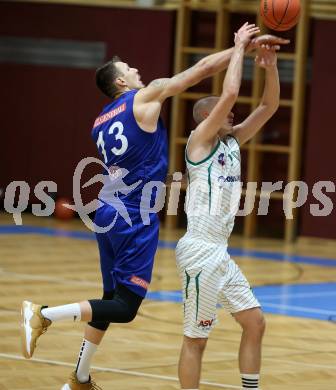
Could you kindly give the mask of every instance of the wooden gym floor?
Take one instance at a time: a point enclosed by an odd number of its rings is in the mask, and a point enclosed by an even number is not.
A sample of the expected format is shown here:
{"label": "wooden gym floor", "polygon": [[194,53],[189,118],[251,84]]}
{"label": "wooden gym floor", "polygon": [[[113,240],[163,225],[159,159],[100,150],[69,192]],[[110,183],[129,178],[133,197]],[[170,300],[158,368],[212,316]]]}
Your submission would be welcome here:
{"label": "wooden gym floor", "polygon": [[[68,322],[58,322],[41,338],[33,360],[25,360],[20,356],[19,339],[19,309],[22,300],[27,299],[52,306],[101,296],[101,280],[98,263],[98,253],[93,236],[77,220],[69,223],[59,223],[52,219],[23,216],[24,227],[15,228],[9,215],[1,214],[0,219],[0,290],[1,294],[0,317],[0,390],[18,390],[35,389],[45,390],[60,389],[73,368],[81,341],[83,324]],[[331,390],[336,388],[336,244],[314,240],[287,247],[278,241],[253,240],[246,242],[234,237],[231,242],[232,254],[249,279],[266,312],[267,328],[264,344],[262,379],[262,390],[298,390],[302,389]],[[101,347],[95,357],[93,375],[97,383],[105,390],[166,390],[179,389],[177,378],[177,364],[182,335],[182,311],[179,302],[179,282],[175,268],[174,243],[183,233],[162,231],[149,298],[141,307],[139,315],[132,324],[112,325]],[[210,337],[204,360],[201,390],[240,389],[240,380],[237,365],[237,353],[241,331],[230,316],[219,310],[220,323]]]}

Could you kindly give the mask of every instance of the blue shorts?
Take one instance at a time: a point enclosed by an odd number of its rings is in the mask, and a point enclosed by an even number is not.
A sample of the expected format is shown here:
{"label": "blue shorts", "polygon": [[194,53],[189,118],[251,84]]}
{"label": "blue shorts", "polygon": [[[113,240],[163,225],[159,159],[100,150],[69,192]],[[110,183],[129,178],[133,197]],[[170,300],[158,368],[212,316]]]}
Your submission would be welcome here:
{"label": "blue shorts", "polygon": [[[124,219],[124,218],[118,215],[116,222],[110,231],[106,233],[96,233],[100,255],[101,270],[103,279],[104,291],[111,291],[115,290],[116,284],[121,284],[140,296],[145,297],[150,282],[151,282],[154,259],[158,244],[159,226],[159,220],[157,214],[150,214],[150,225],[144,225],[139,210],[127,209],[132,223],[131,227]],[[117,212],[112,206],[105,204],[96,211],[95,221],[96,225],[103,227],[108,226],[114,219]]]}

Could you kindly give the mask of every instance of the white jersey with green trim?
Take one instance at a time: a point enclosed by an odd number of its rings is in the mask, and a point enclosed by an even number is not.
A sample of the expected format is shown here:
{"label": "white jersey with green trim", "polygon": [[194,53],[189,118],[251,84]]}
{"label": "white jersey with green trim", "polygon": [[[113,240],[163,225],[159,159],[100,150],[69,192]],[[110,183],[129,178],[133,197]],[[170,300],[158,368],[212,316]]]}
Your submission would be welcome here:
{"label": "white jersey with green trim", "polygon": [[238,210],[241,194],[241,165],[240,150],[238,142],[234,137],[229,135],[224,140],[219,140],[217,145],[207,158],[199,162],[195,163],[189,160],[186,149],[186,159],[188,179],[188,185],[186,197],[185,209],[188,221],[187,235],[197,236],[206,241],[215,242],[223,242],[227,241],[233,229],[235,216]]}

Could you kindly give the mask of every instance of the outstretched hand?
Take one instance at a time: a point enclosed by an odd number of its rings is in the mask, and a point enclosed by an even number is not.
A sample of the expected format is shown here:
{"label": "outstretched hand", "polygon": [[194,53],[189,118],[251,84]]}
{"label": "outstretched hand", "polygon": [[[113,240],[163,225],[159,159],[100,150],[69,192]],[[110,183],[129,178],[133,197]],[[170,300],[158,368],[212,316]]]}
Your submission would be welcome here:
{"label": "outstretched hand", "polygon": [[277,65],[277,58],[276,49],[270,45],[266,44],[262,44],[260,49],[258,49],[258,51],[257,55],[255,59],[256,64],[261,67],[266,69],[269,68],[273,67]]}
{"label": "outstretched hand", "polygon": [[290,42],[290,40],[279,37],[270,34],[266,34],[255,38],[251,40],[251,41],[246,50],[248,52],[258,49],[260,49],[263,45],[267,45],[271,46],[272,49],[276,50],[280,50],[282,44],[283,45],[288,45]]}
{"label": "outstretched hand", "polygon": [[260,31],[259,27],[256,27],[255,24],[249,24],[247,21],[234,35],[234,39],[235,45],[243,44],[245,47],[249,45],[253,37],[260,32]]}

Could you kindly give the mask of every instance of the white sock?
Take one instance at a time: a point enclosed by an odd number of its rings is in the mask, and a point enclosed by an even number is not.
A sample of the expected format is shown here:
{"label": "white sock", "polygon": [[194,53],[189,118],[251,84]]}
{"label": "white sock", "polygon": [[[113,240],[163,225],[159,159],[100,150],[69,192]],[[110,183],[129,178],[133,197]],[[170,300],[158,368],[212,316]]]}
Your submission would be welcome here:
{"label": "white sock", "polygon": [[243,389],[247,389],[258,390],[259,388],[259,381],[260,375],[258,374],[245,374],[241,373],[242,383]]}
{"label": "white sock", "polygon": [[68,319],[73,319],[74,321],[78,320],[79,322],[81,319],[81,311],[79,303],[73,303],[75,304],[71,304],[49,308],[45,308],[41,310],[41,314],[46,318],[52,321],[52,322],[57,321]]}
{"label": "white sock", "polygon": [[98,346],[92,343],[85,339],[83,339],[83,342],[80,351],[77,364],[76,371],[76,375],[79,382],[84,383],[88,382],[90,377],[89,370],[90,372],[91,361],[93,356],[96,351]]}

